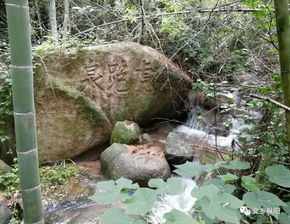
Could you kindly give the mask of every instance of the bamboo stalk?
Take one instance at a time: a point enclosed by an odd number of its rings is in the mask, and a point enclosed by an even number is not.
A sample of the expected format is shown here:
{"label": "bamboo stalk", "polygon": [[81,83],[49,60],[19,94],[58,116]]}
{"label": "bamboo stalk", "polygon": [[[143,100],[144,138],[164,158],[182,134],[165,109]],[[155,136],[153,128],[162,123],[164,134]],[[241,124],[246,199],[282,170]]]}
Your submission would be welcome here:
{"label": "bamboo stalk", "polygon": [[12,87],[16,141],[17,154],[19,166],[19,170],[20,184],[22,196],[24,213],[24,224],[40,224],[44,223],[39,174],[38,151],[36,141],[36,129],[35,120],[34,97],[33,87],[32,64],[31,39],[30,32],[29,13],[28,0],[7,0],[6,3],[8,28],[11,58]]}
{"label": "bamboo stalk", "polygon": [[[279,48],[280,67],[281,71],[282,80],[282,84],[284,99],[284,104],[288,107],[290,107],[290,37],[290,30],[289,11],[288,0],[274,0],[275,8],[275,12],[277,25],[277,29]],[[286,119],[287,134],[288,150],[290,155],[290,111],[287,110],[285,111]]]}

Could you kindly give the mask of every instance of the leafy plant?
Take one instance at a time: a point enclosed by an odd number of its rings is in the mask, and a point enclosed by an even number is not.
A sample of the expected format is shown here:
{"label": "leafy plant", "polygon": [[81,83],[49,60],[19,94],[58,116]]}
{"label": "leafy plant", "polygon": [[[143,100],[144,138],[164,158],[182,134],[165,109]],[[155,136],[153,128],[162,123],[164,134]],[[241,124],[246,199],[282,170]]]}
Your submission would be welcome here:
{"label": "leafy plant", "polygon": [[[203,165],[189,162],[177,166],[175,172],[186,178],[197,177],[205,172],[209,173],[214,171],[219,174],[216,177],[206,181],[199,187],[193,189],[191,195],[197,199],[192,210],[194,215],[192,216],[181,211],[174,209],[164,215],[165,224],[214,223],[218,223],[222,222],[239,224],[242,219],[244,223],[248,223],[252,220],[262,220],[266,223],[270,216],[283,223],[290,219],[288,204],[284,202],[276,195],[268,191],[268,186],[259,184],[253,176],[247,176],[232,174],[238,172],[244,171],[250,168],[250,163],[234,160],[236,161],[220,161],[214,164]],[[180,178],[170,178],[166,181],[158,179],[153,179],[149,181],[148,188],[141,188],[136,184],[129,180],[122,178],[120,180],[100,182],[97,185],[101,192],[95,194],[91,199],[99,203],[111,203],[121,201],[126,205],[125,214],[115,209],[110,209],[100,216],[100,219],[103,224],[114,224],[118,219],[118,223],[126,223],[137,224],[146,223],[146,216],[151,214],[151,210],[158,195],[167,194],[175,195],[181,193]],[[290,170],[282,166],[271,166],[266,169],[266,172],[269,177],[269,181],[280,186],[288,186],[290,175]],[[284,212],[279,214],[268,211],[283,208]],[[237,194],[238,190],[237,186],[241,187],[245,193],[241,194]],[[130,217],[132,215],[141,215],[142,220]],[[261,210],[265,213],[256,213]],[[222,172],[226,173],[227,174],[221,175]],[[241,185],[236,184],[241,183]]]}
{"label": "leafy plant", "polygon": [[[59,164],[55,164],[54,166],[44,166],[40,167],[40,176],[42,187],[46,187],[58,185],[63,185],[67,183],[68,183],[70,177],[77,174],[77,167],[73,164],[67,164],[65,160]],[[0,173],[0,190],[6,191],[5,192],[5,194],[7,198],[11,198],[13,194],[19,190],[19,185],[20,183],[18,173],[18,164],[16,159],[15,159],[13,167],[11,171],[12,172],[6,172]]]}

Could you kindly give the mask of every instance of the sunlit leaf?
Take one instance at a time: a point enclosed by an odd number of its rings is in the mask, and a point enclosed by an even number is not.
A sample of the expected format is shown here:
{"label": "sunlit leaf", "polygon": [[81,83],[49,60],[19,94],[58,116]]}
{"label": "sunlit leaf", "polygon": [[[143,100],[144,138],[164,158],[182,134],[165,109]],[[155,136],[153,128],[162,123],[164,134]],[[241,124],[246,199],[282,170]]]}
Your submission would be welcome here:
{"label": "sunlit leaf", "polygon": [[150,211],[151,210],[153,206],[157,196],[157,192],[151,189],[145,188],[139,188],[133,195],[133,196],[126,200],[125,203],[127,205],[126,212],[128,214],[143,215]]}
{"label": "sunlit leaf", "polygon": [[268,167],[265,170],[266,174],[269,176],[269,180],[273,183],[274,183],[280,186],[286,187],[290,187],[290,170],[285,167],[281,165],[276,165]]}
{"label": "sunlit leaf", "polygon": [[165,224],[199,224],[199,222],[194,219],[189,215],[185,214],[185,213],[175,209],[174,209],[164,215],[164,217],[166,220]]}
{"label": "sunlit leaf", "polygon": [[164,180],[160,179],[152,179],[148,182],[148,186],[152,188],[157,188],[157,192],[161,194],[177,195],[178,194],[182,193],[182,188],[181,179],[179,178],[168,178],[166,182]]}

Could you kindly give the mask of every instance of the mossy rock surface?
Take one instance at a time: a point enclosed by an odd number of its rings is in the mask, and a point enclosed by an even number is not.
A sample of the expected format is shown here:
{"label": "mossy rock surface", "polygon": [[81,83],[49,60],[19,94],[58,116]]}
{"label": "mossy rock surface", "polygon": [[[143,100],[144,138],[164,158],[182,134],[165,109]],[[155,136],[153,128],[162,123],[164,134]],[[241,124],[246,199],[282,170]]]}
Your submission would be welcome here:
{"label": "mossy rock surface", "polygon": [[141,125],[145,125],[151,122],[153,118],[173,116],[182,104],[182,98],[191,86],[191,81],[189,77],[165,57],[153,49],[134,43],[118,43],[106,45],[59,50],[42,56],[41,62],[35,66],[34,73],[36,112],[39,155],[40,160],[58,160],[72,158],[91,148],[100,146],[109,141],[114,124],[118,121],[129,120],[134,121]]}
{"label": "mossy rock surface", "polygon": [[141,134],[141,130],[138,124],[132,121],[117,121],[113,129],[110,141],[111,144],[116,143],[128,144],[128,145],[137,143]]}

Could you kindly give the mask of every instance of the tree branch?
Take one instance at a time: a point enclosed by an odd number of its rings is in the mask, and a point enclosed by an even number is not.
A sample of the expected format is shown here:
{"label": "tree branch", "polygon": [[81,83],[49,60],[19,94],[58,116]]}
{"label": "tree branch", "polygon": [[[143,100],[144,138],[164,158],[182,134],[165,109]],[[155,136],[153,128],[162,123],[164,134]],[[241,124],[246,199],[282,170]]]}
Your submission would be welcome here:
{"label": "tree branch", "polygon": [[[134,20],[147,19],[153,19],[159,17],[166,16],[181,15],[199,13],[217,13],[230,12],[228,13],[236,12],[247,13],[258,12],[262,11],[262,9],[258,9],[240,8],[221,8],[205,9],[199,8],[201,9],[196,9],[183,11],[166,13],[152,14],[146,15],[145,17],[143,16],[139,16],[134,18]],[[90,28],[77,34],[77,36],[92,31],[97,28],[111,25],[119,23],[131,21],[133,19],[122,19],[118,20],[101,24]],[[269,11],[273,12],[275,11],[271,10]]]}
{"label": "tree branch", "polygon": [[258,95],[254,94],[250,94],[250,98],[251,97],[267,101],[281,108],[285,109],[285,110],[290,112],[290,107],[287,106],[279,102],[268,97]]}

